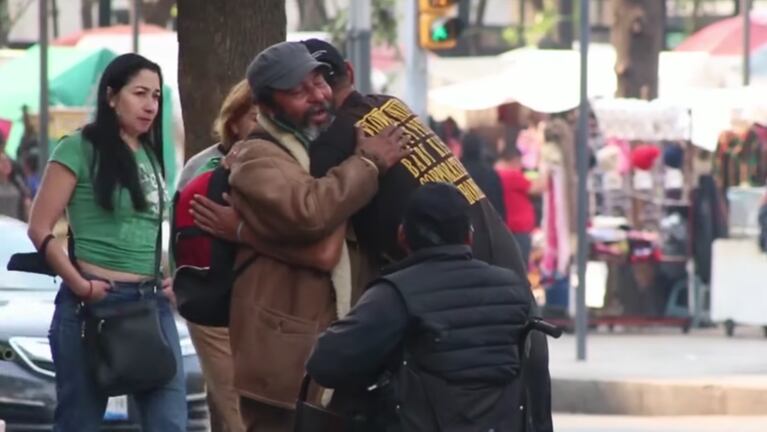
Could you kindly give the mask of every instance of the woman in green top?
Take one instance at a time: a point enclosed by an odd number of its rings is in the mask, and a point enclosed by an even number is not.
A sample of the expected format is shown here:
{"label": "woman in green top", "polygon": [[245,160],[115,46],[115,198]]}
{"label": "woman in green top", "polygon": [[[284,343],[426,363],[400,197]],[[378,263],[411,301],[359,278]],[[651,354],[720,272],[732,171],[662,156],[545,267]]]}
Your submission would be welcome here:
{"label": "woman in green top", "polygon": [[[116,57],[107,67],[99,83],[96,119],[76,133],[61,140],[53,151],[31,211],[29,236],[63,281],[56,299],[56,307],[49,334],[56,374],[57,402],[54,431],[94,432],[99,431],[108,399],[97,387],[89,372],[81,340],[81,318],[78,313],[81,301],[94,305],[133,302],[151,295],[158,299],[162,329],[175,354],[177,362],[177,375],[166,385],[144,393],[133,395],[140,411],[143,432],[181,432],[186,430],[187,414],[184,377],[179,339],[171,307],[172,294],[170,279],[165,279],[160,290],[155,287],[155,247],[166,195],[162,175],[162,140],[161,136],[162,76],[158,65],[135,53]],[[61,247],[43,247],[65,209],[75,241],[75,266]]]}

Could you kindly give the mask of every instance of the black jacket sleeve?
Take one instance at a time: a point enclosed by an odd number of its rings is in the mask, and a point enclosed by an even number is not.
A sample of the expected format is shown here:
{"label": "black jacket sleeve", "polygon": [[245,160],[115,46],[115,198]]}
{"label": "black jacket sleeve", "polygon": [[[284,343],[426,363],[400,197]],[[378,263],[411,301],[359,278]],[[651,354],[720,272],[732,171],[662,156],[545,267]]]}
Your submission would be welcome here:
{"label": "black jacket sleeve", "polygon": [[487,195],[496,210],[503,221],[507,221],[507,210],[505,206],[504,193],[499,175],[493,169],[490,174],[490,189],[487,193]]}
{"label": "black jacket sleeve", "polygon": [[307,371],[317,383],[328,388],[356,388],[369,385],[375,382],[391,355],[403,339],[408,321],[408,314],[404,303],[394,287],[386,283],[380,283],[369,288],[346,317],[332,324],[319,338],[307,363]]}

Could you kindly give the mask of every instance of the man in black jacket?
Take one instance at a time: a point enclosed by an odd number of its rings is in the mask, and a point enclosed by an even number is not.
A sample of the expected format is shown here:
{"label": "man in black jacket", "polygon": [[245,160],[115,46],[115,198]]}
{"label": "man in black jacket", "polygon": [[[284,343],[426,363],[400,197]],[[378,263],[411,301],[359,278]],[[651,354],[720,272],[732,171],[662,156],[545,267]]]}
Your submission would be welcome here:
{"label": "man in black jacket", "polygon": [[[362,95],[354,90],[354,72],[351,66],[331,44],[315,39],[303,42],[316,59],[329,65],[327,80],[333,90],[336,108],[336,120],[309,148],[312,176],[323,176],[328,170],[344,161],[354,152],[356,128],[361,128],[369,135],[390,124],[399,125],[410,139],[409,146],[414,152],[389,170],[379,181],[379,190],[371,203],[352,217],[355,239],[360,253],[352,258],[353,269],[357,272],[353,285],[357,289],[353,296],[356,301],[362,288],[378,275],[381,268],[402,259],[405,254],[397,240],[397,229],[402,220],[409,197],[420,185],[435,182],[448,182],[456,187],[469,205],[469,216],[474,232],[472,248],[473,256],[490,264],[508,269],[519,275],[526,275],[526,264],[512,235],[476,182],[437,135],[426,125],[399,99],[384,95]],[[533,432],[548,432],[553,431],[551,413],[551,385],[548,367],[548,348],[545,336],[537,331],[530,334],[530,346],[525,358]],[[525,278],[522,283],[529,287]]]}
{"label": "man in black jacket", "polygon": [[366,389],[391,372],[391,405],[378,400],[366,415],[375,419],[376,426],[369,425],[367,430],[436,431],[522,431],[519,407],[521,388],[517,379],[520,368],[519,348],[523,330],[529,316],[532,295],[523,279],[512,271],[474,259],[470,249],[472,235],[468,204],[457,188],[445,183],[429,183],[413,193],[399,232],[399,239],[408,256],[371,284],[352,311],[321,335],[307,364],[308,373],[323,386],[342,389]]}

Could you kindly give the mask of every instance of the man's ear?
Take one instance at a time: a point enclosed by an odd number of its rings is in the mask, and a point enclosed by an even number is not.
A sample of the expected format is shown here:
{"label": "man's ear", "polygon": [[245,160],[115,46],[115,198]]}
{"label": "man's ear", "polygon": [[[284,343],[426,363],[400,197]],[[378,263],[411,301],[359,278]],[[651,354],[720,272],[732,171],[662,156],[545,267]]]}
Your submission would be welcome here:
{"label": "man's ear", "polygon": [[349,83],[352,85],[356,84],[355,83],[355,74],[354,69],[350,61],[345,61],[345,67],[347,75],[349,79]]}
{"label": "man's ear", "polygon": [[402,249],[409,254],[411,252],[411,248],[408,241],[407,242],[407,237],[405,233],[404,225],[400,224],[398,228],[397,234],[397,238],[398,244]]}

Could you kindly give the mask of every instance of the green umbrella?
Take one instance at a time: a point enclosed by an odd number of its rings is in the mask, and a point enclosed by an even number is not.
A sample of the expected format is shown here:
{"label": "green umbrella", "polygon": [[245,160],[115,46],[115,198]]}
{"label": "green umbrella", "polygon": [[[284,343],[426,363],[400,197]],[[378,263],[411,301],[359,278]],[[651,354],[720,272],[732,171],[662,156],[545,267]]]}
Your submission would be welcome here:
{"label": "green umbrella", "polygon": [[[96,91],[100,77],[106,67],[117,55],[108,49],[85,49],[69,47],[50,46],[48,51],[49,77],[49,97],[51,106],[79,107],[94,107],[96,99]],[[22,56],[0,66],[0,117],[13,121],[11,132],[8,138],[7,153],[14,156],[22,136],[23,128],[21,107],[26,104],[32,113],[39,112],[39,46],[33,46]],[[167,183],[173,186],[176,172],[175,159],[175,147],[173,141],[173,121],[170,88],[166,85],[163,90],[164,101],[163,108],[163,126],[164,154]]]}

